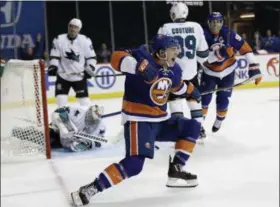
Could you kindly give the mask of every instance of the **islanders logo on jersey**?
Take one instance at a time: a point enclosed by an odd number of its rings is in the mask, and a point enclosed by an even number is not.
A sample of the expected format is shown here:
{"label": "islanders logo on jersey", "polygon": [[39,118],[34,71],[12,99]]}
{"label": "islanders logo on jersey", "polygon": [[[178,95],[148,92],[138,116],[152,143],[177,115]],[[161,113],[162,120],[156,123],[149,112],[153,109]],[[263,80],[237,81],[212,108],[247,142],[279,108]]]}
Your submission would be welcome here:
{"label": "islanders logo on jersey", "polygon": [[172,84],[172,80],[169,78],[162,77],[164,78],[160,78],[154,82],[150,88],[150,97],[153,102],[157,105],[161,106],[165,104],[166,104],[171,88]]}

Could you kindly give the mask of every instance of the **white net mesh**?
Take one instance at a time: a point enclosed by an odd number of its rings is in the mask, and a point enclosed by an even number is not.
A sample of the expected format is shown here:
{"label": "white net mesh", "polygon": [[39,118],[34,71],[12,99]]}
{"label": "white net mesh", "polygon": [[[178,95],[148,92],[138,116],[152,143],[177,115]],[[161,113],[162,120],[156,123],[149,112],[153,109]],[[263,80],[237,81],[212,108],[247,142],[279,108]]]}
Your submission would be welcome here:
{"label": "white net mesh", "polygon": [[6,65],[1,81],[1,163],[26,160],[41,157],[46,157],[45,130],[45,126],[43,114],[43,107],[41,75],[44,76],[45,73],[41,74],[41,69],[38,60],[30,61],[10,60]]}

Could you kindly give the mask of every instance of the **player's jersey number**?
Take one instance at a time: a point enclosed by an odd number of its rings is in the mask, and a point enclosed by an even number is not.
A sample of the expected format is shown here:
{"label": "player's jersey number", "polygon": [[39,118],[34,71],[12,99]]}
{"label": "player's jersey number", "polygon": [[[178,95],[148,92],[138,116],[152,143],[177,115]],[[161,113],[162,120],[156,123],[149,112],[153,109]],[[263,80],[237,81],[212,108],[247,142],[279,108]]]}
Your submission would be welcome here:
{"label": "player's jersey number", "polygon": [[[195,57],[196,47],[196,40],[195,36],[191,35],[189,35],[184,38],[180,36],[174,36],[178,41],[181,47],[181,51],[177,58],[181,58],[186,57],[189,59],[193,59]],[[185,48],[187,48],[186,52],[185,49]]]}

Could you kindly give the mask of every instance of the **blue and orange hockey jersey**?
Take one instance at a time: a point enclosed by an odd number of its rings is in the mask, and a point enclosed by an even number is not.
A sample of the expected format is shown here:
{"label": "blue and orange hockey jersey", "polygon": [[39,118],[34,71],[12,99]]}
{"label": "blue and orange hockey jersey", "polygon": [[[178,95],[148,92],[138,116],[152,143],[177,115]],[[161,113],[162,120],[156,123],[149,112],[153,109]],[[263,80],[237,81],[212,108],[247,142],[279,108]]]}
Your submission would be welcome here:
{"label": "blue and orange hockey jersey", "polygon": [[[208,44],[211,52],[212,51],[213,51],[217,48],[224,46],[226,46],[227,57],[219,59],[213,62],[210,61],[210,54],[208,61],[207,61],[203,64],[204,66],[204,71],[209,75],[221,78],[226,76],[232,72],[236,69],[238,65],[235,56],[235,51],[239,51],[240,55],[245,55],[249,53],[253,54],[252,50],[248,43],[241,38],[238,34],[231,30],[229,31],[228,27],[227,27],[223,25],[221,29],[219,34],[217,35],[212,34],[209,28],[204,29],[204,33]],[[249,60],[249,64],[251,62],[255,62],[255,60]],[[251,59],[251,56],[248,58]]]}
{"label": "blue and orange hockey jersey", "polygon": [[[167,112],[167,101],[170,92],[179,95],[186,93],[187,87],[185,83],[181,81],[182,74],[180,66],[177,64],[164,70],[161,65],[157,64],[156,62],[143,45],[137,49],[126,51],[115,51],[112,56],[111,60],[111,64],[114,69],[125,73],[126,75],[125,86],[123,99],[122,112],[123,124],[127,121],[137,121],[158,122],[166,120],[171,116]],[[158,75],[157,79],[151,83],[147,83],[141,75],[137,72],[136,67],[137,62],[142,60],[147,59],[152,66],[157,69]]]}

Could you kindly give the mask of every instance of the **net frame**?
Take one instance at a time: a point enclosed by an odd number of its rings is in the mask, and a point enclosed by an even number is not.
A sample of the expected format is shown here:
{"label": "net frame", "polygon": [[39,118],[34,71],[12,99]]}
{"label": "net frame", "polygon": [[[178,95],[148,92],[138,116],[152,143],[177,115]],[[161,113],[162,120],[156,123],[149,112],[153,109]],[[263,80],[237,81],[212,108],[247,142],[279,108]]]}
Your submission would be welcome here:
{"label": "net frame", "polygon": [[[43,133],[43,137],[38,141],[42,142],[45,146],[42,146],[44,150],[40,156],[49,159],[51,158],[51,152],[49,132],[48,121],[48,112],[47,99],[46,86],[45,69],[43,60],[33,60],[29,61],[15,60],[11,60],[6,64],[15,64],[15,68],[17,63],[21,67],[28,67],[33,75],[28,77],[32,77],[32,87],[34,87],[34,92],[33,90],[34,95],[30,95],[34,97],[34,108],[36,112],[33,120],[26,119],[21,121],[28,122],[33,125],[39,129],[41,129],[41,133]],[[25,94],[26,90],[22,81],[21,84],[21,100],[18,100],[21,102],[21,106],[28,107],[28,100],[26,103]],[[21,159],[17,160],[17,156],[8,157],[7,161],[2,161],[2,155],[1,157],[1,163],[7,163],[15,161],[25,161]],[[26,155],[26,162],[33,156],[32,152],[27,151]],[[15,152],[13,148],[8,147],[6,152]],[[2,143],[2,132],[1,134],[1,145]],[[33,146],[31,143],[30,147],[32,148]],[[26,82],[31,81],[29,80],[25,80]],[[2,99],[1,101],[1,107],[2,105]],[[36,159],[36,156],[33,158]],[[1,148],[2,151],[2,145]],[[2,125],[1,128],[2,130]]]}

